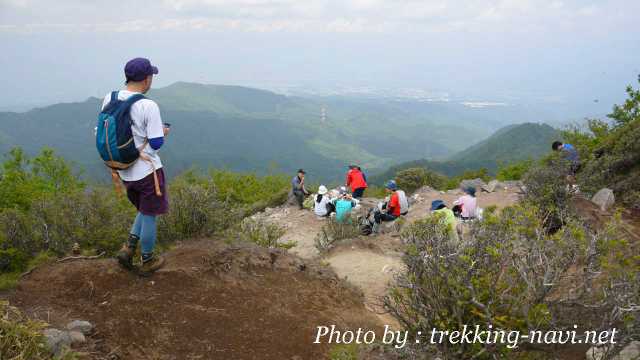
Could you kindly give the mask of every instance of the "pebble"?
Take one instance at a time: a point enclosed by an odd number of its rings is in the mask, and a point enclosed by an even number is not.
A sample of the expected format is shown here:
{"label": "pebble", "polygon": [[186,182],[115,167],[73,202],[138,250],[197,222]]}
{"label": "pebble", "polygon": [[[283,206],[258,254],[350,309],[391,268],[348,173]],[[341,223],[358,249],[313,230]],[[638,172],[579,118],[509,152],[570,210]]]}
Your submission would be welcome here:
{"label": "pebble", "polygon": [[78,320],[74,320],[67,324],[66,328],[70,331],[76,331],[81,333],[85,335],[89,334],[93,329],[93,324],[87,321]]}

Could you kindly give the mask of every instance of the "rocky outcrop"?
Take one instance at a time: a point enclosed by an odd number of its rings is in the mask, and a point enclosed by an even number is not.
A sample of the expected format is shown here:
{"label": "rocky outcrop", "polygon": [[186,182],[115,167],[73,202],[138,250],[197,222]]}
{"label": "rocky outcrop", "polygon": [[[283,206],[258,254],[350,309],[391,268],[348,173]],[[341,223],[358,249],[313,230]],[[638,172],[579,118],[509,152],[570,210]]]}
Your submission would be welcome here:
{"label": "rocky outcrop", "polygon": [[591,201],[600,207],[601,211],[606,211],[610,209],[615,203],[615,198],[614,194],[612,190],[607,188],[604,188],[600,190],[592,197]]}
{"label": "rocky outcrop", "polygon": [[478,178],[474,179],[470,179],[462,180],[460,183],[460,188],[463,189],[467,188],[472,187],[478,190],[482,189],[486,184],[482,179]]}

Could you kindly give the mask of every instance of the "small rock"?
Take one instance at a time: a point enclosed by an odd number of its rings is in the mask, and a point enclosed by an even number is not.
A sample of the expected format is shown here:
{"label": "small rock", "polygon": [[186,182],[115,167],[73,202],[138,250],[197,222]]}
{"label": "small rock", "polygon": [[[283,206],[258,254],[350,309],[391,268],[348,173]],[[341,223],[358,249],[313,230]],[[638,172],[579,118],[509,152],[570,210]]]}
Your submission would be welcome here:
{"label": "small rock", "polygon": [[45,337],[47,345],[50,350],[55,356],[59,356],[65,348],[67,348],[71,345],[72,341],[70,336],[68,332],[59,330],[57,329],[52,328],[44,330],[43,334]]}
{"label": "small rock", "polygon": [[594,203],[599,206],[602,211],[606,211],[610,208],[615,204],[615,198],[614,194],[612,190],[607,188],[603,188],[596,193],[591,200]]}
{"label": "small rock", "polygon": [[[613,360],[635,360],[640,358],[640,341],[632,341],[616,355],[610,358]],[[607,351],[608,351],[607,347],[592,347],[587,351],[586,356],[586,360],[605,360]]]}
{"label": "small rock", "polygon": [[586,353],[586,359],[589,360],[603,360],[606,352],[606,348],[591,347]]}
{"label": "small rock", "polygon": [[82,344],[86,342],[86,338],[84,334],[82,332],[76,331],[71,331],[69,332],[68,333],[72,344]]}
{"label": "small rock", "polygon": [[633,341],[623,349],[617,356],[616,360],[635,360],[640,359],[640,341]]}
{"label": "small rock", "polygon": [[78,320],[74,320],[67,324],[66,328],[70,331],[76,331],[80,332],[85,335],[89,334],[93,329],[93,324],[87,321]]}

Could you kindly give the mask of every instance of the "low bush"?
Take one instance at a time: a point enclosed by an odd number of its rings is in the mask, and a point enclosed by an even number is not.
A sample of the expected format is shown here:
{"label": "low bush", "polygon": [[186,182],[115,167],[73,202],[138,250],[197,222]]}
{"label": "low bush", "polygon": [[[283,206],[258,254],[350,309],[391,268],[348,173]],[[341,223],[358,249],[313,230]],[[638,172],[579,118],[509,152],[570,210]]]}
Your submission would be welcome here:
{"label": "low bush", "polygon": [[522,161],[508,164],[499,164],[498,169],[496,176],[496,179],[500,181],[514,181],[521,180],[525,174],[529,171],[534,164],[534,160],[526,160]]}
{"label": "low bush", "polygon": [[330,217],[315,238],[315,246],[321,253],[329,251],[339,240],[350,239],[360,236],[360,227],[356,221],[348,222],[338,222],[334,219]]}
{"label": "low bush", "polygon": [[410,168],[401,171],[396,174],[396,181],[399,187],[409,194],[424,186],[429,186],[435,189],[442,189],[446,181],[446,177],[442,175],[424,168]]}
{"label": "low bush", "polygon": [[[412,333],[428,333],[434,328],[441,330],[461,330],[464,325],[487,327],[491,325],[494,330],[519,331],[564,329],[576,324],[581,328],[604,330],[625,324],[621,339],[629,340],[640,336],[640,310],[635,306],[640,300],[639,284],[640,257],[628,251],[628,244],[619,225],[613,224],[605,231],[595,232],[573,217],[566,217],[563,226],[552,233],[546,230],[545,212],[528,202],[504,209],[499,213],[486,211],[484,221],[473,223],[461,244],[449,241],[446,227],[434,216],[409,225],[402,233],[402,239],[408,245],[404,259],[408,270],[398,280],[385,299],[385,307]],[[507,344],[445,344],[439,345],[439,350],[448,358],[460,359],[511,358],[514,350]],[[598,319],[571,315],[565,311],[577,307],[600,315]],[[591,269],[576,274],[575,269]],[[519,352],[527,352],[525,346],[519,348]],[[595,291],[594,286],[603,286]]]}
{"label": "low bush", "polygon": [[247,218],[241,222],[239,235],[241,240],[251,242],[263,247],[272,248],[278,248],[289,249],[295,246],[297,242],[292,242],[282,243],[278,241],[286,232],[285,228],[279,225],[262,220]]}

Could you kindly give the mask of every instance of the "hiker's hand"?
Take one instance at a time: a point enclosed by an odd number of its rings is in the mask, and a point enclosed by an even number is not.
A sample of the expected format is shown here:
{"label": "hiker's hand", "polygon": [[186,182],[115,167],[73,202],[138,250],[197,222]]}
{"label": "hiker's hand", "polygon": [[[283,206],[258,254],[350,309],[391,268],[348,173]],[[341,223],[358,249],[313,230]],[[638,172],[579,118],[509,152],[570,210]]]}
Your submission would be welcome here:
{"label": "hiker's hand", "polygon": [[163,132],[165,137],[169,134],[170,130],[170,128],[168,127],[163,127]]}

